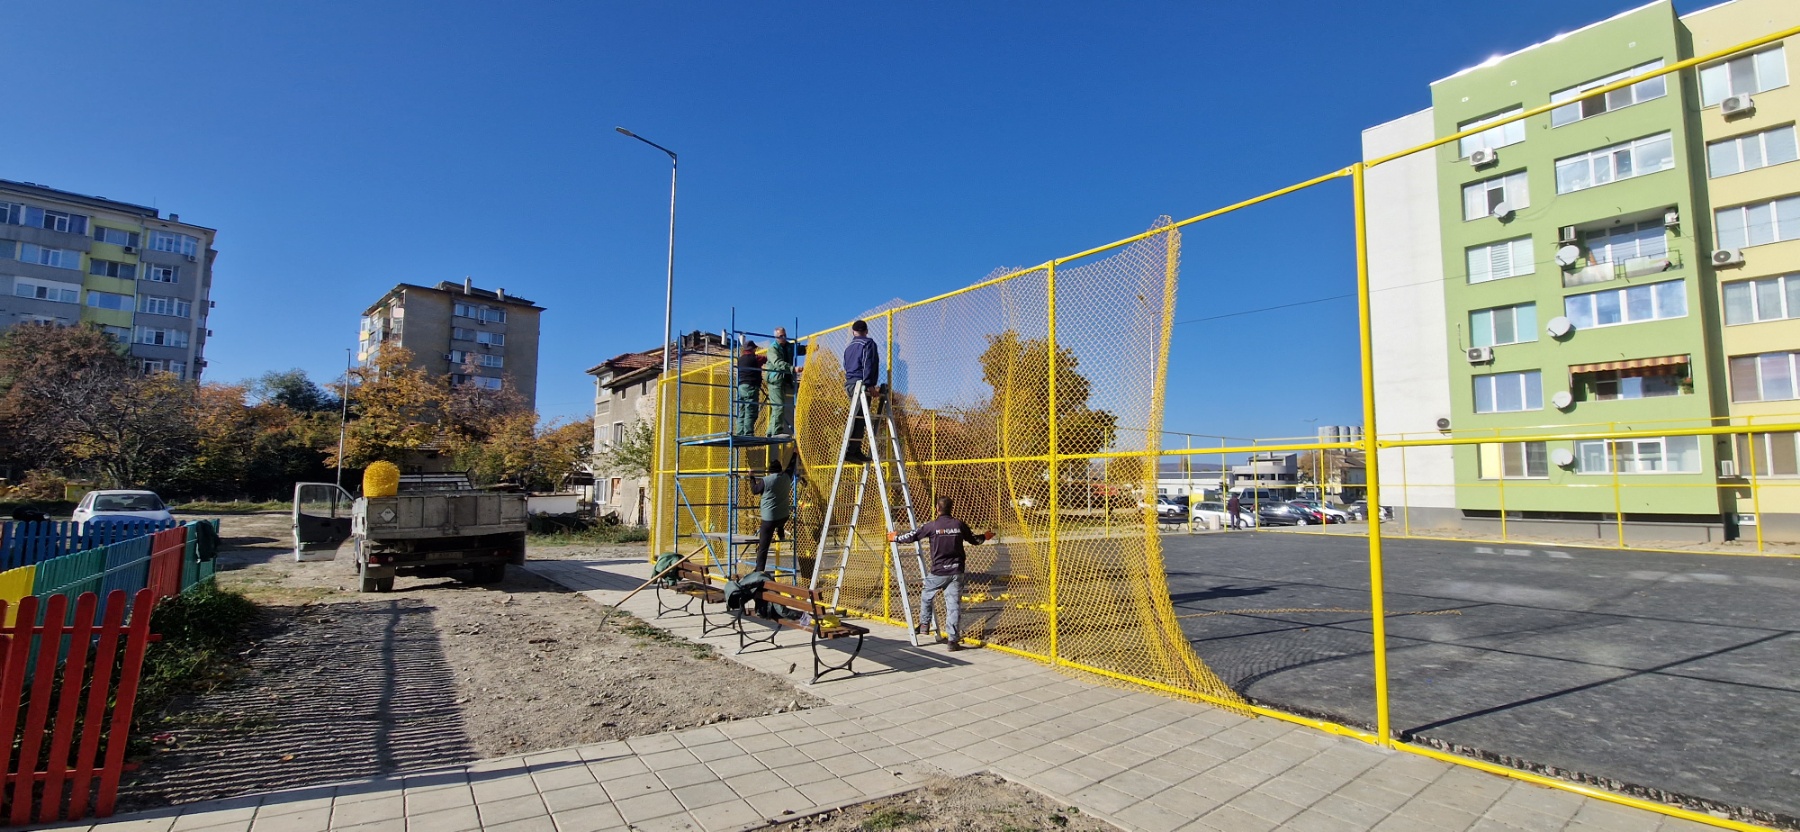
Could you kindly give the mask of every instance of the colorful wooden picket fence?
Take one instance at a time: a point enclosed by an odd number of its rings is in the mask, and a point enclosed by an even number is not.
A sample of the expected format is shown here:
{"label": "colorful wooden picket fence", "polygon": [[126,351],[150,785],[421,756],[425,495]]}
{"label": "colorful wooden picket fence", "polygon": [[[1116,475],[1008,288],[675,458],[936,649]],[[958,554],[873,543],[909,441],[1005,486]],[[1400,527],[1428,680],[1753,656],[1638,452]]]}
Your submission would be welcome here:
{"label": "colorful wooden picket fence", "polygon": [[211,579],[218,521],[199,521],[0,572],[0,737],[14,751],[0,775],[0,823],[17,824],[109,816],[114,810],[147,645],[156,637],[149,631],[156,602]]}
{"label": "colorful wooden picket fence", "polygon": [[65,521],[0,522],[0,570],[11,569],[97,548],[101,546],[145,536],[178,525],[175,521],[123,520],[98,520],[81,524]]}

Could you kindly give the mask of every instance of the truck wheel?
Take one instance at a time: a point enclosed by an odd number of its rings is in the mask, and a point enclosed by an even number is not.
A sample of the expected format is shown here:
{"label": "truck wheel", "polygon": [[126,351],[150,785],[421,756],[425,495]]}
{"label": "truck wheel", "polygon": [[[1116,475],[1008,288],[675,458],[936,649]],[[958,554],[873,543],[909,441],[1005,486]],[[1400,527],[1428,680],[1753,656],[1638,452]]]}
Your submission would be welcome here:
{"label": "truck wheel", "polygon": [[391,575],[383,577],[372,577],[365,563],[359,562],[360,592],[365,593],[381,593],[392,592],[395,578]]}
{"label": "truck wheel", "polygon": [[483,564],[473,567],[472,583],[484,585],[496,584],[504,580],[505,574],[505,563]]}

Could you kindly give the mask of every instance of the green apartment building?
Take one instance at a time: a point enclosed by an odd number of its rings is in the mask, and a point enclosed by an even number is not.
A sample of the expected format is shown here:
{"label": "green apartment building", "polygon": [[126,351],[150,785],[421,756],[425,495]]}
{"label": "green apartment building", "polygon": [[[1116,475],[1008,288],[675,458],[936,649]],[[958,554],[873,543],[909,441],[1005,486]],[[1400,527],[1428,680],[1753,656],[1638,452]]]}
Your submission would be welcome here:
{"label": "green apartment building", "polygon": [[[1719,287],[1742,264],[1712,265],[1723,238],[1714,225],[1744,214],[1714,206],[1709,156],[1723,152],[1717,136],[1752,118],[1763,125],[1781,122],[1780,112],[1723,112],[1726,94],[1760,94],[1785,87],[1790,54],[1783,43],[1742,61],[1676,72],[1478,134],[1370,172],[1372,276],[1376,290],[1378,416],[1383,433],[1498,437],[1494,444],[1414,449],[1384,457],[1384,495],[1429,527],[1537,523],[1609,537],[1617,515],[1660,536],[1687,539],[1735,535],[1748,493],[1730,440],[1665,435],[1658,431],[1721,424],[1734,413]],[[1372,157],[1452,134],[1696,55],[1691,25],[1715,15],[1737,32],[1709,32],[1709,50],[1800,24],[1800,4],[1785,0],[1737,0],[1680,17],[1670,2],[1655,2],[1457,73],[1431,85],[1431,109],[1365,132],[1365,154]],[[1630,430],[1633,439],[1504,442],[1505,437],[1580,430]],[[1439,316],[1422,327],[1404,321]]]}

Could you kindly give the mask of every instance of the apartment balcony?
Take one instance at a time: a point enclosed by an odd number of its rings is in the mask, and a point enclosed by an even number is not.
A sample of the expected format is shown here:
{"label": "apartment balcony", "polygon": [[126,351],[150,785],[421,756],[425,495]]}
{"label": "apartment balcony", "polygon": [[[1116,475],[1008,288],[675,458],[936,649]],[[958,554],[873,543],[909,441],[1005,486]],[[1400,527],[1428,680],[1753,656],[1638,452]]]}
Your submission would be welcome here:
{"label": "apartment balcony", "polygon": [[1671,250],[1660,255],[1633,257],[1622,261],[1593,263],[1564,273],[1563,284],[1566,288],[1651,275],[1682,268],[1683,264],[1680,250]]}

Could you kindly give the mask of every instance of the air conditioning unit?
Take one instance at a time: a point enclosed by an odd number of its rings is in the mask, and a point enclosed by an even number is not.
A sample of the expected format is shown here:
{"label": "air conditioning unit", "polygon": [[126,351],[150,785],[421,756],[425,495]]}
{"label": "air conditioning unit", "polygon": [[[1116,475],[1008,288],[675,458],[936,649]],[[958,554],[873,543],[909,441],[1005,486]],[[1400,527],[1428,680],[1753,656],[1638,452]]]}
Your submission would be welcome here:
{"label": "air conditioning unit", "polygon": [[1741,250],[1735,249],[1719,249],[1711,253],[1711,264],[1716,267],[1740,266],[1745,263],[1745,258]]}
{"label": "air conditioning unit", "polygon": [[1755,110],[1755,103],[1750,94],[1740,94],[1727,97],[1721,102],[1721,114],[1726,117],[1749,114]]}
{"label": "air conditioning unit", "polygon": [[1733,479],[1738,477],[1735,461],[1727,459],[1718,461],[1719,473],[1719,478]]}
{"label": "air conditioning unit", "polygon": [[456,359],[453,353],[447,353],[443,355],[443,359],[448,362],[456,363]]}
{"label": "air conditioning unit", "polygon": [[1476,364],[1489,363],[1493,361],[1493,347],[1473,347],[1466,350],[1466,358],[1470,364]]}
{"label": "air conditioning unit", "polygon": [[1678,210],[1671,210],[1666,212],[1664,218],[1664,223],[1665,227],[1677,227],[1680,223],[1680,215]]}
{"label": "air conditioning unit", "polygon": [[1471,166],[1478,169],[1499,163],[1499,158],[1497,150],[1486,148],[1480,148],[1475,150],[1469,155],[1468,159]]}
{"label": "air conditioning unit", "polygon": [[191,254],[186,256],[186,261],[192,263],[197,262],[197,256]]}
{"label": "air conditioning unit", "polygon": [[1558,242],[1561,244],[1573,244],[1578,242],[1578,234],[1575,226],[1564,226],[1559,228],[1558,235]]}
{"label": "air conditioning unit", "polygon": [[127,245],[122,247],[125,254],[137,254],[137,249],[133,246]]}

